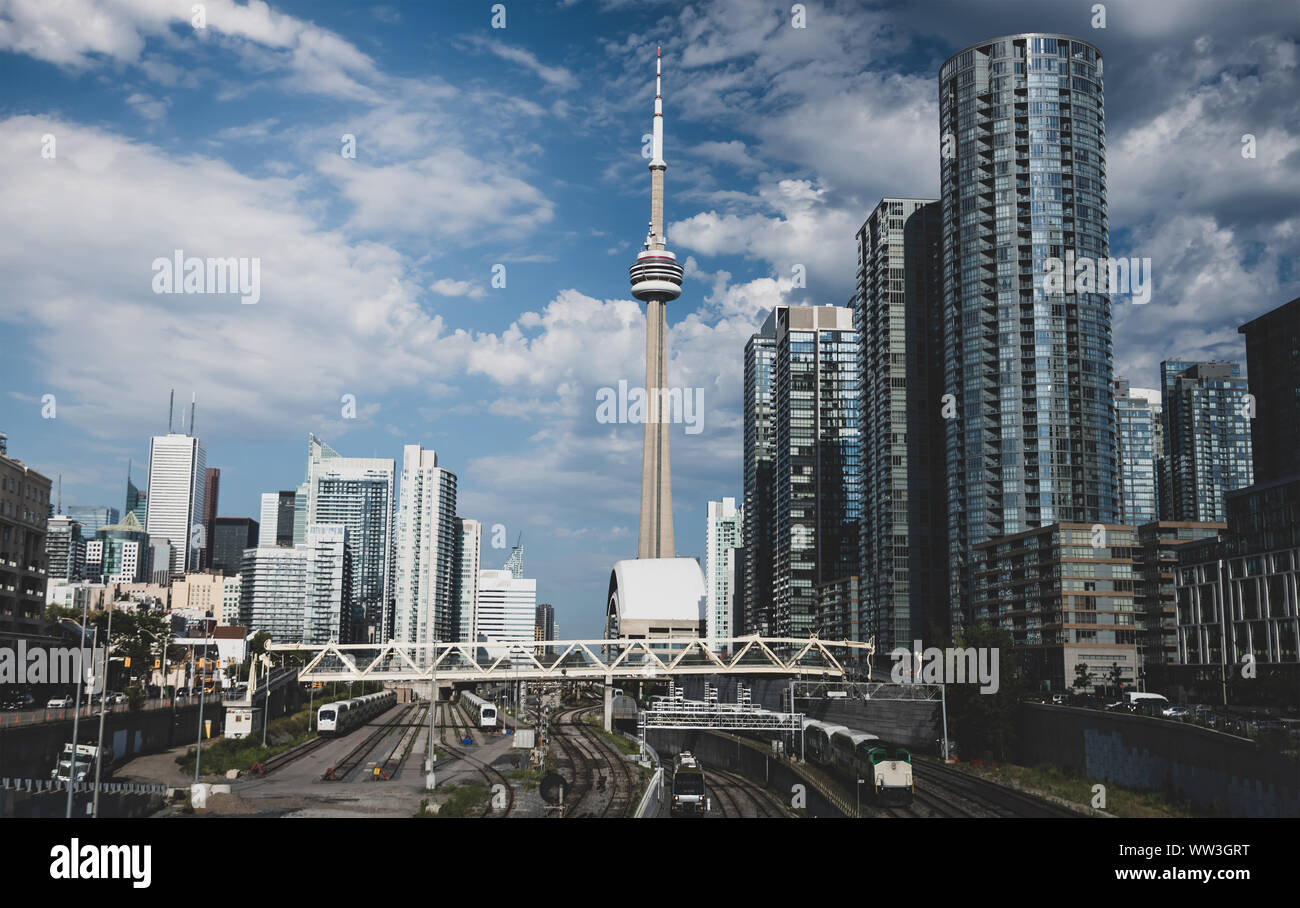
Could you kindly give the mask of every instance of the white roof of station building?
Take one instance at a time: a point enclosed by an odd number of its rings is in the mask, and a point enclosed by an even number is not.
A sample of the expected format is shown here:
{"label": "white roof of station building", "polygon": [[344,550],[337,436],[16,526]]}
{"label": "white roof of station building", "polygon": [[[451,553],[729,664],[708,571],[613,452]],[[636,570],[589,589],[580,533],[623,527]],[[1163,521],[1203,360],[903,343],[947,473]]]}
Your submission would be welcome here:
{"label": "white roof of station building", "polygon": [[633,559],[620,561],[615,564],[611,581],[612,591],[617,591],[620,620],[656,620],[680,622],[699,621],[701,614],[701,605],[707,593],[703,573],[697,561],[692,558],[660,558],[656,559]]}

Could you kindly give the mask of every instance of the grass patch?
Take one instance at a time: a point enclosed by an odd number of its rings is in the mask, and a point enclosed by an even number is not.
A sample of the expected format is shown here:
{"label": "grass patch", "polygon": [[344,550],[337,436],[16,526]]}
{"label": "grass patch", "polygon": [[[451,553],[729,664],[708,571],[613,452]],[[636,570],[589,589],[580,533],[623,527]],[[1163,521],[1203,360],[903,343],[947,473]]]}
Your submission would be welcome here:
{"label": "grass patch", "polygon": [[438,808],[436,812],[432,809],[435,799],[423,799],[419,810],[415,813],[416,817],[464,818],[479,817],[487,806],[490,793],[486,785],[480,784],[450,785],[441,790],[442,799],[438,802]]}
{"label": "grass patch", "polygon": [[605,731],[603,727],[603,720],[591,716],[585,721],[607,740],[614,744],[624,755],[631,756],[639,755],[640,750],[639,745],[623,736]]}
{"label": "grass patch", "polygon": [[[1056,765],[1042,764],[1031,767],[1002,763],[995,767],[977,767],[966,764],[953,764],[953,767],[1032,794],[1050,795],[1083,805],[1091,805],[1094,796],[1091,788],[1097,781]],[[1166,792],[1140,791],[1123,788],[1112,782],[1104,782],[1106,798],[1105,812],[1121,817],[1136,818],[1196,817],[1206,815],[1196,812],[1188,801],[1178,799]]]}
{"label": "grass patch", "polygon": [[[316,736],[312,714],[308,709],[304,708],[294,714],[271,720],[267,728],[267,747],[262,747],[260,734],[241,739],[217,738],[204,743],[201,764],[202,775],[223,775],[232,768],[246,772],[257,762],[261,762],[293,748]],[[184,754],[176,757],[176,762],[187,775],[195,772],[196,748],[190,746]]]}

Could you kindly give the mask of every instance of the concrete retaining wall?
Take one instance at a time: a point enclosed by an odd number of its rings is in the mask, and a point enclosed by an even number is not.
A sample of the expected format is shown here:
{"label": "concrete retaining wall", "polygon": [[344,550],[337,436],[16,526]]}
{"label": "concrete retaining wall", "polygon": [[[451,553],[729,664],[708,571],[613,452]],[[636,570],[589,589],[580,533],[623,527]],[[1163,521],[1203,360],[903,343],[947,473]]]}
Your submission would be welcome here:
{"label": "concrete retaining wall", "polygon": [[[132,712],[109,713],[105,718],[104,740],[114,750],[114,760],[118,763],[142,754],[155,753],[185,742],[194,743],[197,738],[199,706],[195,704],[177,707],[174,720],[171,711],[166,709]],[[7,728],[0,732],[0,777],[48,779],[63,746],[72,741],[73,719],[66,719]],[[100,717],[82,717],[78,725],[78,735],[82,743],[97,740]],[[204,708],[204,720],[212,720],[212,737],[221,735],[224,710],[220,704],[207,703]]]}
{"label": "concrete retaining wall", "polygon": [[1142,716],[1037,704],[1021,704],[1018,763],[1054,763],[1074,770],[1092,779],[1138,790],[1164,791],[1191,802],[1198,811],[1242,817],[1300,817],[1300,764],[1242,738],[1178,722]]}

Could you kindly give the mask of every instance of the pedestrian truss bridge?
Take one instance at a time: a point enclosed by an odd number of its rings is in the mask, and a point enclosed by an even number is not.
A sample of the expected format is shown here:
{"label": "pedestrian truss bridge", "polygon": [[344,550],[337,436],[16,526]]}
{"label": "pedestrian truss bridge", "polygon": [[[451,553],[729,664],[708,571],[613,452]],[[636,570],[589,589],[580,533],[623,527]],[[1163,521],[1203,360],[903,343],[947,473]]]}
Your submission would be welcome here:
{"label": "pedestrian truss bridge", "polygon": [[364,681],[500,682],[538,680],[597,680],[601,681],[663,679],[694,675],[733,675],[835,680],[851,675],[869,677],[874,641],[836,641],[808,638],[746,636],[733,638],[664,637],[532,642],[481,641],[367,644],[270,644],[267,649],[273,656],[306,659],[297,676],[302,682]]}

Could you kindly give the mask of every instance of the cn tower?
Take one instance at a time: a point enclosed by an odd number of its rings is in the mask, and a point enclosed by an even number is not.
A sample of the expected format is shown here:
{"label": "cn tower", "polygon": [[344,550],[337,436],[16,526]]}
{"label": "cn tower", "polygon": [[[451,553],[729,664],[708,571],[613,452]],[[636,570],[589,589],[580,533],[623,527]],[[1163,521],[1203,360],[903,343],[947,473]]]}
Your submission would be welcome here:
{"label": "cn tower", "polygon": [[680,296],[684,273],[674,254],[667,250],[664,238],[663,202],[664,194],[663,123],[661,88],[661,52],[657,51],[652,156],[649,166],[651,174],[651,219],[643,250],[629,269],[632,295],[646,304],[646,402],[638,559],[675,558],[673,528],[668,426],[671,415],[667,408],[666,353],[666,304]]}

